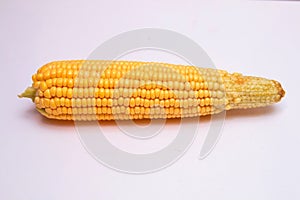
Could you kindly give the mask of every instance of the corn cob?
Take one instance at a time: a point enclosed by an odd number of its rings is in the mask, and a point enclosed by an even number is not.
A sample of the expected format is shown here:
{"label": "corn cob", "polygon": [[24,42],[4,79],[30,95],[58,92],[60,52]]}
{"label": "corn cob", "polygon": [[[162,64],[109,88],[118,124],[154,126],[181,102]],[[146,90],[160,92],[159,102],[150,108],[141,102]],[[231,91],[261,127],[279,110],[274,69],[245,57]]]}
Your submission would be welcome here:
{"label": "corn cob", "polygon": [[257,77],[245,76],[238,73],[231,74],[223,70],[212,69],[152,62],[111,61],[93,60],[73,60],[69,61],[58,61],[49,63],[41,67],[32,77],[33,85],[18,97],[31,98],[39,112],[48,118],[63,120],[108,120],[131,119],[168,118],[191,117],[209,115],[232,109],[243,109],[267,106],[280,101],[284,97],[285,92],[277,81]]}

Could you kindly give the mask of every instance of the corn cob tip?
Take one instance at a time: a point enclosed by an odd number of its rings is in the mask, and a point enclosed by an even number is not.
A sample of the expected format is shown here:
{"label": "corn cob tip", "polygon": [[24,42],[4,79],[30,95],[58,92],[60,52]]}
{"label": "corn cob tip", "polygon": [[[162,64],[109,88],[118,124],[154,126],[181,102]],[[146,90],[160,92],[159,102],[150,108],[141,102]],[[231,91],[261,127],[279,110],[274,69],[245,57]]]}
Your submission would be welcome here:
{"label": "corn cob tip", "polygon": [[22,94],[18,95],[19,98],[28,98],[32,99],[33,103],[34,101],[34,99],[36,95],[36,89],[32,87],[28,87]]}
{"label": "corn cob tip", "polygon": [[277,89],[277,93],[279,96],[279,97],[276,102],[282,101],[281,100],[285,95],[286,92],[285,91],[282,86],[278,81],[272,80],[272,82],[273,82],[276,89]]}

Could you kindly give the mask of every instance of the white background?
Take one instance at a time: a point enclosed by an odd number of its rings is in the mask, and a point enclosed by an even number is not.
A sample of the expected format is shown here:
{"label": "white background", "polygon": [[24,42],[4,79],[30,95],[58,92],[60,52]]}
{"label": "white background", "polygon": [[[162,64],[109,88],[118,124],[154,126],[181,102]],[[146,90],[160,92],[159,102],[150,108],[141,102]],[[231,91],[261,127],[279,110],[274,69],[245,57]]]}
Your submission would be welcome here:
{"label": "white background", "polygon": [[[300,2],[260,1],[231,2],[187,1],[58,1],[25,1],[5,0],[0,3],[1,44],[0,49],[1,69],[1,93],[0,186],[0,199],[13,200],[109,199],[152,199],[219,199],[273,199],[300,199],[300,175],[299,168],[300,136],[298,128],[299,98],[300,36]],[[31,76],[38,67],[50,61],[65,59],[85,59],[101,43],[121,32],[148,27],[169,29],[185,35],[197,42],[204,49],[219,68],[251,75],[263,76],[280,81],[288,93],[280,104],[264,109],[228,112],[221,138],[213,152],[205,160],[198,160],[201,146],[210,123],[207,119],[200,123],[201,128],[192,146],[182,158],[170,167],[153,174],[137,175],[119,173],[100,164],[88,153],[82,145],[72,122],[51,121],[43,118],[34,109],[34,105],[29,100],[16,98],[18,94],[31,84]],[[143,146],[136,144],[133,149],[125,136],[108,134],[112,143],[129,151],[144,152]],[[147,147],[163,148],[173,136],[166,130],[157,142]],[[166,57],[143,54],[143,60],[152,60],[175,61]],[[106,124],[107,129],[115,129],[114,124]]]}

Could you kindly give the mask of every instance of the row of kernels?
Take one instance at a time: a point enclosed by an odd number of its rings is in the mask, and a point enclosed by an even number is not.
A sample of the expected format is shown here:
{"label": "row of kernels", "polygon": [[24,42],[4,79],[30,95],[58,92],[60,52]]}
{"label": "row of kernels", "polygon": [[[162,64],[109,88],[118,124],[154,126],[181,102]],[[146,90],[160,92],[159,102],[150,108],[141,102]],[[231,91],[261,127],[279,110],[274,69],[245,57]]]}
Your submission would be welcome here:
{"label": "row of kernels", "polygon": [[[175,111],[179,113],[178,114],[174,114],[174,110],[173,113],[170,109],[170,114],[162,113],[164,114],[152,114],[154,115],[146,114],[131,114],[129,115],[121,113],[122,114],[96,114],[98,115],[90,114],[80,114],[76,115],[70,114],[65,114],[57,115],[47,114],[46,116],[50,118],[66,120],[94,120],[118,120],[139,119],[149,119],[166,118],[164,117],[171,118],[190,117],[194,117],[199,115],[199,113],[198,112],[194,113],[187,113],[183,114],[177,111]],[[201,111],[201,115],[207,115],[211,112],[210,108],[202,108]]]}
{"label": "row of kernels", "polygon": [[[73,90],[72,88],[64,87],[51,87],[50,89],[46,89],[43,93],[43,97],[51,99],[49,98],[53,97],[63,97],[72,98],[73,94]],[[83,93],[83,91],[80,92]]]}
{"label": "row of kernels", "polygon": [[70,88],[74,87],[74,83],[73,79],[67,78],[54,78],[52,79],[48,79],[45,81],[43,81],[39,82],[39,86],[40,90],[44,91],[49,88],[57,86],[55,87],[66,87]]}
{"label": "row of kernels", "polygon": [[40,73],[38,73],[32,76],[33,81],[43,81],[56,78],[68,78],[72,79],[76,77],[78,73],[78,71],[75,71],[71,69],[55,68],[51,69],[50,69]]}
{"label": "row of kernels", "polygon": [[60,78],[56,78],[52,79],[49,79],[44,82],[39,82],[37,87],[39,86],[42,91],[46,90],[48,88],[56,86],[59,87],[66,87],[73,88],[71,87],[80,88],[84,88],[91,87],[98,88],[96,87],[103,88],[116,88],[114,87],[123,88],[143,88],[148,89],[160,88],[176,90],[189,90],[193,89],[196,90],[203,89],[216,90],[220,89],[220,84],[215,82],[185,82],[171,81],[165,82],[159,81],[155,82],[151,81],[142,81],[126,79],[119,79],[121,80],[113,79],[84,79],[78,78],[74,79]]}
{"label": "row of kernels", "polygon": [[41,105],[41,108],[49,107],[54,108],[62,106],[69,107],[82,107],[99,106],[97,107],[106,106],[110,106],[110,107],[118,105],[123,105],[133,107],[137,106],[152,107],[156,105],[160,105],[162,107],[190,107],[199,105],[204,106],[215,104],[221,104],[216,99],[212,102],[211,98],[195,99],[197,98],[179,99],[175,99],[173,98],[164,100],[154,99],[146,99],[138,97],[134,98],[128,98],[130,97],[125,98],[121,97],[117,99],[105,98],[73,98],[71,99],[62,97],[60,98],[57,97],[53,98],[44,98],[36,97],[34,102],[38,105]]}
{"label": "row of kernels", "polygon": [[85,78],[80,78],[78,77],[74,79],[74,81],[73,86],[77,88],[81,88],[94,87],[94,88],[99,87],[99,80],[101,80],[97,77]]}
{"label": "row of kernels", "polygon": [[89,88],[75,88],[71,89],[72,91],[72,97],[75,98],[81,98],[94,97],[95,95],[96,88],[91,87]]}
{"label": "row of kernels", "polygon": [[194,92],[195,96],[195,98],[200,98],[200,99],[204,98],[209,97],[211,96],[210,92],[207,90],[199,90]]}

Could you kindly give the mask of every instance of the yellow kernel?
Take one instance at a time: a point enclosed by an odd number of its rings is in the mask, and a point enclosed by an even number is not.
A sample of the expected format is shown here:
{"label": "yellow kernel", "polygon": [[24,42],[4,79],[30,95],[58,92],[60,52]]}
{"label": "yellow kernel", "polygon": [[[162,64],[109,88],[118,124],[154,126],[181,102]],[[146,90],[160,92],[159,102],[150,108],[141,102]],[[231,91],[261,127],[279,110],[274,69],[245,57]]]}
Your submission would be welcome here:
{"label": "yellow kernel", "polygon": [[98,98],[99,96],[99,88],[95,88],[94,90],[94,94],[93,97]]}
{"label": "yellow kernel", "polygon": [[107,99],[105,98],[103,98],[101,102],[102,104],[102,106],[107,106]]}
{"label": "yellow kernel", "polygon": [[45,108],[45,112],[51,115],[52,113],[52,109],[48,108]]}
{"label": "yellow kernel", "polygon": [[210,95],[208,90],[204,90],[204,97],[209,97]]}
{"label": "yellow kernel", "polygon": [[145,99],[144,101],[144,105],[145,107],[149,107],[150,105],[150,103],[148,99]]}
{"label": "yellow kernel", "polygon": [[210,105],[210,98],[205,98],[205,105]]}
{"label": "yellow kernel", "polygon": [[200,105],[202,108],[205,104],[205,99],[201,99],[200,101]]}
{"label": "yellow kernel", "polygon": [[203,90],[199,90],[198,92],[198,96],[201,98],[205,97],[204,96],[204,91]]}
{"label": "yellow kernel", "polygon": [[51,71],[50,77],[53,78],[57,77],[56,76],[56,69],[54,67]]}
{"label": "yellow kernel", "polygon": [[111,107],[113,103],[112,99],[108,99],[107,101],[107,105],[110,107]]}
{"label": "yellow kernel", "polygon": [[61,68],[57,68],[56,71],[56,76],[58,77],[62,77],[62,73],[63,69]]}
{"label": "yellow kernel", "polygon": [[104,92],[105,94],[103,95],[107,98],[111,97],[110,96],[110,90],[109,89],[105,89]]}
{"label": "yellow kernel", "polygon": [[140,105],[140,98],[138,96],[135,100],[135,105],[138,106]]}
{"label": "yellow kernel", "polygon": [[56,107],[56,105],[54,99],[51,99],[50,102],[50,107],[51,109],[55,109]]}
{"label": "yellow kernel", "polygon": [[52,81],[53,86],[56,86],[57,78],[53,78]]}
{"label": "yellow kernel", "polygon": [[136,99],[132,98],[130,100],[129,106],[130,104],[130,107],[134,107],[135,105],[135,100]]}
{"label": "yellow kernel", "polygon": [[160,89],[156,88],[155,91],[155,96],[157,99],[160,95]]}
{"label": "yellow kernel", "polygon": [[161,100],[164,99],[164,95],[165,97],[164,93],[166,93],[162,90],[161,90],[158,98]]}
{"label": "yellow kernel", "polygon": [[62,96],[64,97],[68,96],[67,95],[68,88],[67,87],[63,87],[62,90]]}
{"label": "yellow kernel", "polygon": [[58,97],[62,97],[62,89],[63,88],[59,87],[57,88],[56,89],[56,96]]}
{"label": "yellow kernel", "polygon": [[68,70],[66,74],[66,77],[69,78],[73,78],[73,71],[72,70]]}
{"label": "yellow kernel", "polygon": [[44,98],[42,98],[41,97],[40,102],[39,104],[36,104],[36,107],[39,108],[45,108],[44,102]]}
{"label": "yellow kernel", "polygon": [[180,100],[176,99],[175,102],[174,106],[176,107],[180,107]]}
{"label": "yellow kernel", "polygon": [[46,80],[46,84],[48,88],[51,88],[52,86],[52,81],[53,80],[50,79]]}
{"label": "yellow kernel", "polygon": [[62,107],[62,114],[67,114],[68,113],[68,109],[66,107]]}
{"label": "yellow kernel", "polygon": [[144,106],[144,99],[140,99],[140,106]]}
{"label": "yellow kernel", "polygon": [[236,98],[233,100],[235,101],[233,102],[237,104],[241,102],[241,98]]}
{"label": "yellow kernel", "polygon": [[159,103],[160,107],[164,107],[165,104],[163,100],[162,99]]}
{"label": "yellow kernel", "polygon": [[36,76],[36,78],[38,81],[42,81],[43,79],[43,74],[42,73],[38,73]]}
{"label": "yellow kernel", "polygon": [[155,96],[155,90],[151,89],[150,92],[151,99],[155,99],[156,94]]}
{"label": "yellow kernel", "polygon": [[154,105],[154,100],[149,100],[149,107],[153,107]]}
{"label": "yellow kernel", "polygon": [[195,88],[193,89],[198,90],[200,89],[200,83],[198,82],[195,83]]}
{"label": "yellow kernel", "polygon": [[73,79],[68,79],[67,86],[68,87],[70,88],[75,86],[74,85]]}
{"label": "yellow kernel", "polygon": [[40,87],[39,85],[41,91],[44,91],[48,88],[46,83],[44,81],[40,83]]}
{"label": "yellow kernel", "polygon": [[60,99],[60,104],[61,106],[65,106],[65,98],[63,97],[61,98]]}
{"label": "yellow kernel", "polygon": [[146,97],[146,91],[147,90],[143,89],[141,91],[141,97],[144,98]]}
{"label": "yellow kernel", "polygon": [[151,112],[150,108],[145,108],[145,114],[150,114],[150,110]]}
{"label": "yellow kernel", "polygon": [[45,98],[43,102],[44,103],[44,107],[48,108],[50,105],[50,99]]}
{"label": "yellow kernel", "polygon": [[66,113],[70,115],[73,114],[72,111],[72,109],[70,108],[68,108],[68,113]]}
{"label": "yellow kernel", "polygon": [[61,78],[57,78],[56,83],[57,88],[58,87],[62,87],[63,83],[63,79]]}
{"label": "yellow kernel", "polygon": [[40,82],[38,81],[33,83],[33,87],[37,89],[39,88]]}
{"label": "yellow kernel", "polygon": [[99,97],[96,101],[96,104],[99,108],[101,105],[101,99]]}
{"label": "yellow kernel", "polygon": [[55,103],[58,108],[60,105],[60,98],[54,98]]}
{"label": "yellow kernel", "polygon": [[57,111],[58,115],[62,114],[62,110],[59,106],[57,109]]}
{"label": "yellow kernel", "polygon": [[52,110],[52,114],[54,115],[58,115],[57,110]]}
{"label": "yellow kernel", "polygon": [[69,99],[65,99],[65,106],[67,107],[71,107],[72,105],[71,104],[71,100]]}
{"label": "yellow kernel", "polygon": [[139,114],[140,112],[140,107],[135,107],[134,110],[136,114]]}
{"label": "yellow kernel", "polygon": [[35,97],[34,99],[34,103],[37,104],[41,103],[40,102],[40,97]]}
{"label": "yellow kernel", "polygon": [[63,87],[67,87],[68,83],[68,79],[64,78],[63,81],[62,85]]}
{"label": "yellow kernel", "polygon": [[170,106],[170,102],[167,98],[167,100],[165,100],[164,105],[165,107],[169,107]]}
{"label": "yellow kernel", "polygon": [[35,74],[33,75],[32,76],[32,81],[35,82],[37,81],[36,76],[36,74]]}
{"label": "yellow kernel", "polygon": [[50,89],[50,93],[52,97],[55,97],[56,93],[56,87],[51,87]]}
{"label": "yellow kernel", "polygon": [[175,99],[171,98],[173,99],[170,99],[170,106],[172,106],[172,108],[175,104]]}
{"label": "yellow kernel", "polygon": [[107,107],[101,107],[101,113],[106,114],[107,114]]}
{"label": "yellow kernel", "polygon": [[105,95],[104,90],[103,88],[100,88],[99,92],[99,96],[100,98],[104,98]]}
{"label": "yellow kernel", "polygon": [[104,88],[109,88],[109,83],[108,79],[105,79],[104,82]]}
{"label": "yellow kernel", "polygon": [[149,99],[151,98],[150,90],[146,90],[146,98]]}
{"label": "yellow kernel", "polygon": [[40,90],[38,90],[38,95],[39,97],[43,97],[44,95],[44,93]]}
{"label": "yellow kernel", "polygon": [[211,110],[211,108],[210,107],[206,107],[206,111],[208,114]]}
{"label": "yellow kernel", "polygon": [[169,99],[169,91],[167,90],[165,91],[164,92],[164,97],[165,99]]}
{"label": "yellow kernel", "polygon": [[72,98],[72,96],[73,90],[70,88],[68,88],[67,91],[67,96],[68,98]]}
{"label": "yellow kernel", "polygon": [[49,89],[47,89],[46,91],[45,89],[44,96],[45,97],[49,99],[51,98],[51,94]]}

